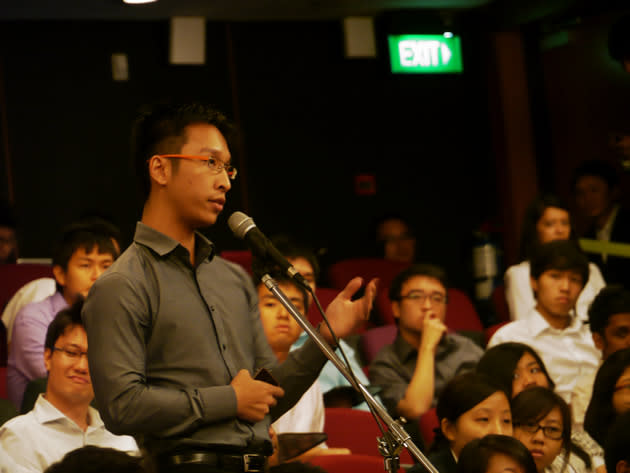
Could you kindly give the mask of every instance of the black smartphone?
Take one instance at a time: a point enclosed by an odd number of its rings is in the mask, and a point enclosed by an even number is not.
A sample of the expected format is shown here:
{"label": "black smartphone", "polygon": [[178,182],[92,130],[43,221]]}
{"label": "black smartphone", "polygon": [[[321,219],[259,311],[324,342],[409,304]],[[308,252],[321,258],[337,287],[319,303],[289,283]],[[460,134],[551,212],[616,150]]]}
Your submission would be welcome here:
{"label": "black smartphone", "polygon": [[277,386],[279,386],[279,383],[277,381],[269,371],[265,368],[259,368],[254,376],[254,379],[265,382],[272,385]]}

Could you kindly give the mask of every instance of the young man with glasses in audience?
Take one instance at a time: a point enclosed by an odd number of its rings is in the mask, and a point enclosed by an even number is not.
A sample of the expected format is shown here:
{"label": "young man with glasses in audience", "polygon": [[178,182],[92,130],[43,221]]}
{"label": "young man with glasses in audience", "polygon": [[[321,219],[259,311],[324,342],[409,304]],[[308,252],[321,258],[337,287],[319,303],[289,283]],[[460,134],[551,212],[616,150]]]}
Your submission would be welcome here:
{"label": "young man with glasses in audience", "polygon": [[[403,416],[409,421],[416,420],[432,407],[445,385],[458,373],[473,369],[484,351],[469,338],[453,333],[448,333],[445,323],[446,307],[448,301],[446,275],[442,269],[433,265],[417,264],[399,273],[392,282],[389,292],[392,308],[398,327],[398,335],[393,343],[384,347],[376,356],[369,368],[369,377],[372,384],[383,387],[380,396],[388,410],[396,417]],[[418,422],[410,422],[409,429]]]}
{"label": "young man with glasses in audience", "polygon": [[112,448],[133,454],[139,454],[135,440],[128,436],[116,436],[106,429],[98,412],[90,404],[94,397],[87,359],[88,350],[87,337],[81,318],[82,301],[73,306],[60,311],[51,323],[46,334],[44,361],[49,376],[45,394],[40,394],[33,410],[26,414],[9,420],[0,429],[0,452],[3,448],[8,457],[7,461],[18,466],[17,472],[42,472],[50,465],[61,459],[66,453],[86,445],[92,445]]}

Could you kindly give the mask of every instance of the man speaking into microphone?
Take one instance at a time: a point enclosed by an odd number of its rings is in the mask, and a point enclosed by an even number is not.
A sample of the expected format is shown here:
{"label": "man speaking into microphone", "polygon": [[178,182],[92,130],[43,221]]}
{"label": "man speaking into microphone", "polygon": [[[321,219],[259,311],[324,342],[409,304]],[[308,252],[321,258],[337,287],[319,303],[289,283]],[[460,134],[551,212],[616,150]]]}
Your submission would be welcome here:
{"label": "man speaking into microphone", "polygon": [[[311,340],[279,365],[267,342],[258,313],[256,292],[247,274],[240,268],[216,256],[214,245],[196,230],[215,223],[237,174],[229,150],[230,125],[219,111],[197,104],[157,107],[137,119],[134,137],[136,167],[146,195],[141,221],[137,225],[133,243],[92,287],[82,312],[90,348],[90,369],[98,407],[108,429],[115,433],[135,435],[157,459],[161,472],[264,471],[266,455],[270,455],[269,424],[290,408],[312,384],[327,359]],[[376,289],[375,280],[368,283],[364,298],[352,302],[351,297],[362,283],[356,277],[327,308],[331,325],[339,338],[349,335],[367,318]],[[331,333],[323,326],[320,333],[331,343]]]}

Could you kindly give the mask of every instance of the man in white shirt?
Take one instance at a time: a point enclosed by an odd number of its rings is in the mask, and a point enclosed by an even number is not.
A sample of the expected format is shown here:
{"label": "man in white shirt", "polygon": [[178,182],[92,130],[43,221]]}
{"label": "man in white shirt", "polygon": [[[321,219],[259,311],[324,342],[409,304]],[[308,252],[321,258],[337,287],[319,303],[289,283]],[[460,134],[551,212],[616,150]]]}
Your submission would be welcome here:
{"label": "man in white shirt", "polygon": [[556,386],[556,390],[568,403],[579,378],[597,370],[601,354],[594,344],[589,328],[575,314],[575,304],[589,275],[588,260],[574,242],[569,240],[557,240],[542,245],[531,260],[531,282],[536,298],[536,305],[527,318],[507,324],[497,331],[488,343],[488,347],[507,342],[520,342],[531,346],[539,354]]}
{"label": "man in white shirt", "polygon": [[44,357],[48,378],[46,393],[39,396],[33,410],[27,414],[13,418],[0,427],[0,449],[4,449],[7,459],[19,466],[19,472],[42,472],[51,464],[59,460],[68,452],[86,445],[93,445],[113,448],[132,454],[138,454],[138,448],[134,438],[127,436],[116,436],[106,430],[98,412],[89,405],[94,396],[88,367],[87,352],[87,336],[83,327],[80,314],[82,303],[80,302],[71,307],[63,310],[51,322],[46,335]]}

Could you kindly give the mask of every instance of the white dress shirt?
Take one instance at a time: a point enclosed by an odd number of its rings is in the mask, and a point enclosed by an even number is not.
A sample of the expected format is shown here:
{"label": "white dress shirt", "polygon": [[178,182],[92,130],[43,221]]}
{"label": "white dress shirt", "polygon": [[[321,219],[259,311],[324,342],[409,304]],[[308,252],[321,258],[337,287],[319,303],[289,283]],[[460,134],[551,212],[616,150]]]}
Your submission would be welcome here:
{"label": "white dress shirt", "polygon": [[[531,311],[535,308],[536,302],[530,280],[530,265],[529,261],[524,261],[508,268],[504,276],[505,294],[509,309],[511,320],[520,320],[528,316]],[[593,263],[589,263],[589,277],[576,302],[576,311],[581,320],[586,320],[588,317],[588,307],[598,293],[606,284],[599,268]]]}
{"label": "white dress shirt", "polygon": [[19,466],[19,472],[43,472],[47,467],[63,458],[66,453],[87,445],[112,448],[136,455],[140,454],[135,439],[129,436],[117,436],[107,431],[97,410],[89,406],[89,424],[85,432],[73,421],[66,416],[45,399],[44,395],[40,394],[33,410],[28,413],[9,420],[0,428],[0,450],[5,450],[7,458],[3,461],[15,463]]}
{"label": "white dress shirt", "polygon": [[272,424],[272,426],[277,434],[284,433],[319,432],[324,432],[324,417],[325,415],[323,397],[318,381],[315,381],[295,405]]}
{"label": "white dress shirt", "polygon": [[596,348],[592,339],[590,329],[580,321],[577,317],[573,317],[569,326],[563,329],[557,329],[552,327],[539,312],[534,309],[527,318],[509,323],[498,330],[492,337],[488,343],[488,347],[507,342],[518,342],[526,344],[533,348],[542,359],[549,374],[556,386],[556,392],[565,399],[566,403],[571,403],[571,395],[579,379],[588,373],[597,371],[601,357],[601,352]]}

